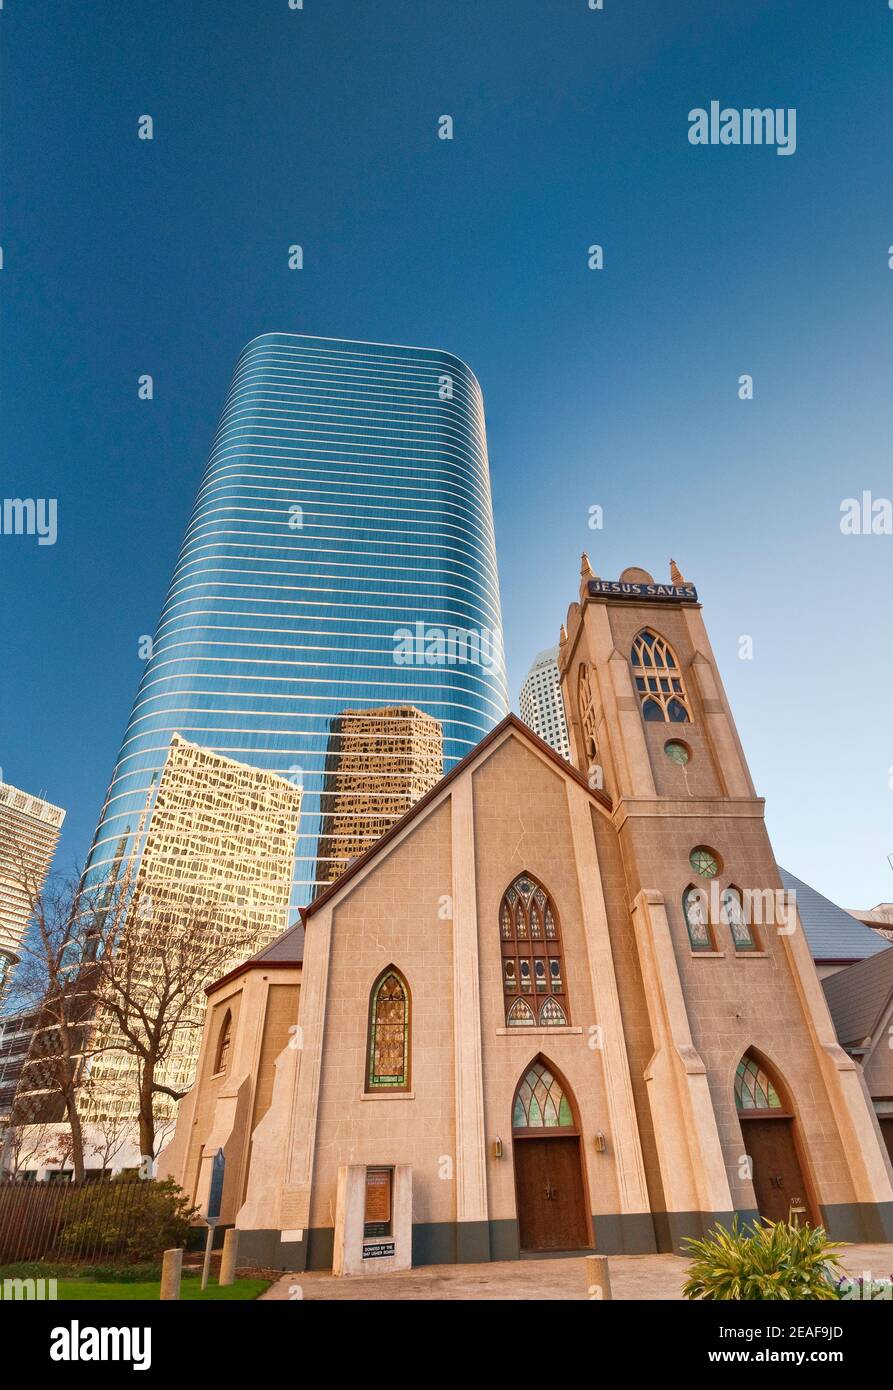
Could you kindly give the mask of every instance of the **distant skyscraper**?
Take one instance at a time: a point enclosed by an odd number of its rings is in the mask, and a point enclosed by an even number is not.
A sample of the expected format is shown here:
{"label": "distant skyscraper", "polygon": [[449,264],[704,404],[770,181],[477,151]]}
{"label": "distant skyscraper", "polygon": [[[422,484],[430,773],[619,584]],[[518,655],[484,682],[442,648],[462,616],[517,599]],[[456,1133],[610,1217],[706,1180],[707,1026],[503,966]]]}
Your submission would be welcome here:
{"label": "distant skyscraper", "polygon": [[441,721],[447,770],[507,713],[499,596],[482,396],[476,378],[460,359],[440,350],[269,333],[248,344],[237,366],[116,766],[88,863],[88,886],[110,876],[124,841],[128,858],[148,796],[176,732],[218,753],[297,780],[305,788],[293,900],[304,903],[313,897],[317,852],[324,870],[327,846],[319,844],[321,793],[334,723],[343,710],[410,704]]}
{"label": "distant skyscraper", "polygon": [[520,709],[521,717],[527,725],[566,760],[571,762],[571,755],[564,703],[561,691],[557,663],[558,647],[553,647],[540,652],[531,665],[520,692]]}
{"label": "distant skyscraper", "polygon": [[[217,947],[233,942],[233,965],[269,944],[286,929],[301,804],[301,789],[285,779],[223,757],[174,735],[150,808],[146,838],[125,917],[127,926],[166,936],[200,929]],[[99,1016],[93,1047],[98,1051],[91,1065],[91,1086],[83,1110],[87,1120],[130,1119],[138,1114],[133,1056],[115,1049],[115,1024]],[[203,993],[177,1035],[169,1057],[155,1079],[177,1090],[186,1090],[193,1080],[205,1001]],[[144,980],[137,969],[131,987],[135,995],[144,987],[147,999],[156,997],[153,975],[158,959],[148,954]],[[155,1106],[156,1118],[172,1112],[176,1102],[158,1097]],[[217,961],[211,973],[220,974],[221,964]]]}
{"label": "distant skyscraper", "polygon": [[333,751],[328,765],[322,802],[324,834],[328,857],[321,866],[321,875],[332,881],[438,782],[443,774],[442,728],[436,719],[410,706],[344,711],[333,724],[332,737]]}
{"label": "distant skyscraper", "polygon": [[13,966],[16,962],[31,914],[30,894],[40,889],[48,873],[66,812],[40,798],[0,782],[0,999]]}

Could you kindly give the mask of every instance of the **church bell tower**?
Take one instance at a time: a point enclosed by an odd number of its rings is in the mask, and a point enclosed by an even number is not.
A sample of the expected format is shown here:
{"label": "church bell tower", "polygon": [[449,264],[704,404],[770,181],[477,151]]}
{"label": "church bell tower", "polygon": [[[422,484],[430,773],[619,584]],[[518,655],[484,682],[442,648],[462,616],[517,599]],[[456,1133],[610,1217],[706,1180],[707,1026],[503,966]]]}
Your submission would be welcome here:
{"label": "church bell tower", "polygon": [[893,1217],[891,1175],[855,1062],[839,1046],[796,907],[785,892],[764,822],[764,803],[755,790],[706,629],[696,589],[671,560],[669,581],[657,581],[645,569],[626,568],[617,580],[601,580],[583,554],[579,594],[560,633],[558,663],[574,764],[592,787],[608,793],[615,839],[604,850],[619,859],[611,880],[617,887],[609,924],[614,954],[637,961],[622,1001],[651,1205],[667,1249],[737,1212],[786,1220],[792,1211],[849,1239],[891,1238]]}

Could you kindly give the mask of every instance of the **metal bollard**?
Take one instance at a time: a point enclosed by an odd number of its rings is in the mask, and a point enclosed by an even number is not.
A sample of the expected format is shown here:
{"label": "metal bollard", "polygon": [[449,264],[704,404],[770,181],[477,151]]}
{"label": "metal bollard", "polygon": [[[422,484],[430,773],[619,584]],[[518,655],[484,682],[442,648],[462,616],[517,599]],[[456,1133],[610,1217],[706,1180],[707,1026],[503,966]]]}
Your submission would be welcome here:
{"label": "metal bollard", "polygon": [[596,1255],[585,1257],[587,1281],[587,1292],[589,1300],[604,1301],[612,1300],[612,1296],[608,1257]]}
{"label": "metal bollard", "polygon": [[163,1253],[160,1292],[159,1297],[161,1301],[179,1301],[181,1280],[183,1248],[168,1249]]}
{"label": "metal bollard", "polygon": [[232,1285],[235,1281],[238,1250],[239,1231],[235,1228],[229,1228],[225,1233],[218,1282],[220,1286]]}

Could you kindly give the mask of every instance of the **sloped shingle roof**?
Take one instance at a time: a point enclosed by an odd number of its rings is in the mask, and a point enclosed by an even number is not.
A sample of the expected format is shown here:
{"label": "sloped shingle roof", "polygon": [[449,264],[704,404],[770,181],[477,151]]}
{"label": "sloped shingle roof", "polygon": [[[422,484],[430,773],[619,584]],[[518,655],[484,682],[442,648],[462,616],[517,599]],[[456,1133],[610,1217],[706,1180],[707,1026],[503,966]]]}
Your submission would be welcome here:
{"label": "sloped shingle roof", "polygon": [[796,892],[797,905],[813,959],[820,962],[853,962],[874,956],[890,948],[890,944],[871,929],[860,923],[847,912],[780,866],[779,870],[785,889]]}
{"label": "sloped shingle roof", "polygon": [[822,981],[839,1040],[845,1046],[857,1046],[872,1036],[888,1007],[893,993],[893,948],[888,946],[879,959],[870,958],[847,967]]}
{"label": "sloped shingle roof", "polygon": [[245,964],[270,963],[301,964],[303,959],[304,937],[304,924],[299,920],[267,946],[250,958]]}
{"label": "sloped shingle roof", "polygon": [[206,987],[204,993],[209,995],[247,970],[258,968],[284,968],[301,965],[303,961],[304,938],[305,934],[303,922],[299,920],[267,946]]}

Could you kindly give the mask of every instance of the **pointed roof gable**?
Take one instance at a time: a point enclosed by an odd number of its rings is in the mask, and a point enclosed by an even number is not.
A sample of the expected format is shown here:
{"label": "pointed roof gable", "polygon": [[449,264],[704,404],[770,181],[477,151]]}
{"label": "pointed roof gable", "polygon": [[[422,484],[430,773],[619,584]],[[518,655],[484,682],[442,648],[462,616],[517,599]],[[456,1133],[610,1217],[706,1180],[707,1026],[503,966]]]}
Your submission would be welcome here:
{"label": "pointed roof gable", "polygon": [[607,812],[612,811],[612,801],[606,792],[590,787],[585,777],[536,734],[515,713],[510,713],[498,724],[430,790],[380,837],[369,849],[352,861],[340,876],[336,879],[310,904],[300,909],[301,917],[305,925],[311,915],[324,905],[358,873],[369,864],[387,844],[399,835],[439,797],[450,783],[456,780],[476,762],[486,750],[500,740],[503,734],[510,731],[531,744],[537,752],[551,762],[564,777],[577,783]]}

